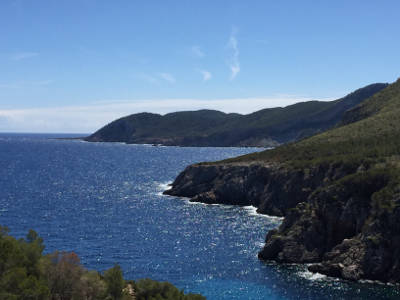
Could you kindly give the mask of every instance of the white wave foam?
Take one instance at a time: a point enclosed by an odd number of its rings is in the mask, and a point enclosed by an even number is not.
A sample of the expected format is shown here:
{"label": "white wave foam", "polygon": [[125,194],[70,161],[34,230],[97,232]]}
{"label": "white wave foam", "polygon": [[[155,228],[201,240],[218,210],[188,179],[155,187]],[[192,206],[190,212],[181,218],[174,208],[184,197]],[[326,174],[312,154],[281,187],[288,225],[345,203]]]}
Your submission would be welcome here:
{"label": "white wave foam", "polygon": [[208,204],[200,202],[194,202],[190,201],[190,198],[184,197],[178,197],[181,199],[187,204],[192,205],[200,205],[207,206]]}
{"label": "white wave foam", "polygon": [[150,144],[128,144],[126,145],[136,146],[151,147],[154,145]]}
{"label": "white wave foam", "polygon": [[237,207],[238,206],[232,205],[223,204],[213,203],[212,204],[200,202],[190,201],[190,198],[184,197],[178,197],[181,199],[187,204],[194,205],[211,206],[219,207],[220,208],[225,209],[229,209]]}
{"label": "white wave foam", "polygon": [[256,244],[257,247],[262,248],[265,246],[265,242],[263,242],[257,241]]}
{"label": "white wave foam", "polygon": [[158,188],[159,189],[163,191],[168,190],[172,188],[171,183],[172,185],[172,181],[167,182],[159,183],[157,184]]}
{"label": "white wave foam", "polygon": [[258,215],[257,210],[257,208],[253,206],[243,206],[243,209],[247,211],[250,215]]}
{"label": "white wave foam", "polygon": [[170,182],[155,182],[156,184],[156,191],[157,189],[156,195],[161,196],[166,196],[162,194],[164,193],[163,192],[172,188],[171,183],[172,185],[172,181],[168,181]]}
{"label": "white wave foam", "polygon": [[315,281],[324,280],[328,277],[327,276],[319,273],[314,273],[307,270],[305,270],[297,273],[299,276],[308,280]]}
{"label": "white wave foam", "polygon": [[247,211],[249,215],[258,216],[266,217],[267,218],[273,221],[279,221],[279,222],[283,220],[284,218],[282,217],[266,215],[267,214],[261,214],[257,212],[257,208],[253,206],[243,206],[243,209]]}

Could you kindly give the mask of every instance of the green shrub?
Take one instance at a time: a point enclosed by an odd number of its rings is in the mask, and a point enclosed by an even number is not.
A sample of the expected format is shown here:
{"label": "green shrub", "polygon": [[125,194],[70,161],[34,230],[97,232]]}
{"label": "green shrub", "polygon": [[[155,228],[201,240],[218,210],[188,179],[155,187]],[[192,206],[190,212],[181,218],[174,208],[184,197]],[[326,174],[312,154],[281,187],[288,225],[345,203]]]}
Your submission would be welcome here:
{"label": "green shrub", "polygon": [[104,279],[106,283],[107,288],[107,292],[111,297],[111,299],[116,300],[121,299],[123,295],[122,291],[125,286],[125,282],[123,278],[122,271],[119,265],[115,265],[115,266],[109,269],[104,272]]}
{"label": "green shrub", "polygon": [[[13,237],[8,235],[8,228],[0,226],[0,300],[45,300],[49,299],[60,300],[131,300],[130,296],[124,293],[127,285],[123,277],[121,267],[117,265],[105,271],[103,277],[98,271],[89,271],[81,265],[79,257],[73,252],[57,251],[47,255],[43,255],[44,246],[43,240],[31,229],[26,238],[17,240]],[[185,294],[169,283],[162,283],[146,279],[137,283],[131,282],[131,286],[137,287],[136,295],[146,295],[136,299],[148,299],[201,300],[206,298],[199,295],[191,294]]]}
{"label": "green shrub", "polygon": [[206,298],[202,296],[197,294],[187,294],[185,295],[183,291],[177,288],[168,282],[159,282],[149,279],[142,279],[135,283],[134,286],[136,293],[136,299],[141,300],[201,300]]}

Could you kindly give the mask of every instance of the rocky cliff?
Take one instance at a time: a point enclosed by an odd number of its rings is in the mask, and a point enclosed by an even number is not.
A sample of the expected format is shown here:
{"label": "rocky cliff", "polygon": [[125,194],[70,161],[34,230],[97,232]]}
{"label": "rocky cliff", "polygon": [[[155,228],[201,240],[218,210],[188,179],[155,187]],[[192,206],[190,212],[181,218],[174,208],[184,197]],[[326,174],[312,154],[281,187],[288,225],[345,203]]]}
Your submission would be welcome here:
{"label": "rocky cliff", "polygon": [[249,165],[239,164],[198,164],[187,167],[174,181],[171,188],[164,193],[169,195],[187,197],[196,202],[256,206],[259,213],[286,217],[280,227],[268,233],[265,246],[259,254],[259,259],[290,263],[315,263],[308,268],[312,271],[352,280],[369,279],[396,282],[400,280],[400,206],[400,190],[389,168],[368,169],[364,165],[328,164],[305,169],[293,168],[275,163],[267,164],[253,162]]}
{"label": "rocky cliff", "polygon": [[317,263],[310,266],[310,270],[328,275],[352,280],[369,279],[395,282],[399,281],[400,262],[399,257],[400,247],[400,227],[397,222],[400,212],[398,205],[400,204],[400,190],[393,190],[394,185],[389,174],[389,169],[373,170],[366,171],[361,168],[356,172],[341,179],[319,188],[308,197],[307,201],[300,203],[294,208],[289,210],[280,228],[269,232],[266,239],[266,245],[259,255],[260,259],[292,263]]}
{"label": "rocky cliff", "polygon": [[187,197],[192,201],[212,204],[216,203],[247,206],[251,205],[257,207],[257,212],[277,216],[284,216],[290,208],[295,207],[298,203],[306,201],[312,192],[318,187],[323,186],[346,175],[348,171],[342,166],[319,166],[307,169],[298,169],[288,168],[278,163],[270,163],[254,162],[248,165],[240,163],[224,164],[199,164],[188,166],[173,182],[171,188],[163,193],[174,196]]}
{"label": "rocky cliff", "polygon": [[346,114],[346,119],[342,126],[304,140],[273,149],[219,162],[198,164],[188,167],[179,175],[166,193],[170,195],[190,197],[192,201],[257,206],[258,212],[286,217],[280,227],[267,233],[265,246],[259,254],[259,259],[290,263],[311,263],[308,270],[351,280],[368,279],[400,283],[400,206],[400,120],[400,79]]}

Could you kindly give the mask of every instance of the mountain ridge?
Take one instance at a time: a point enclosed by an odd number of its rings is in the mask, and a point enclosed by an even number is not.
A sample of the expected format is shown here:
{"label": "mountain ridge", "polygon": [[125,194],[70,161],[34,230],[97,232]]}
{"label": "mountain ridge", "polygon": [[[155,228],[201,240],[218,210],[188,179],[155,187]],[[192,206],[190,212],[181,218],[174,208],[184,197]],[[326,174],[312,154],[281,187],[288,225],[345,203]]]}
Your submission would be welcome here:
{"label": "mountain ridge", "polygon": [[346,110],[353,107],[374,94],[385,88],[388,84],[376,83],[361,88],[340,99],[332,101],[310,101],[298,103],[284,107],[269,108],[245,115],[234,113],[228,113],[212,110],[206,110],[175,112],[164,115],[145,113],[134,114],[115,120],[83,140],[98,142],[120,142],[142,144],[160,144],[172,146],[248,146],[269,147],[296,140],[309,136],[335,126],[341,119]]}

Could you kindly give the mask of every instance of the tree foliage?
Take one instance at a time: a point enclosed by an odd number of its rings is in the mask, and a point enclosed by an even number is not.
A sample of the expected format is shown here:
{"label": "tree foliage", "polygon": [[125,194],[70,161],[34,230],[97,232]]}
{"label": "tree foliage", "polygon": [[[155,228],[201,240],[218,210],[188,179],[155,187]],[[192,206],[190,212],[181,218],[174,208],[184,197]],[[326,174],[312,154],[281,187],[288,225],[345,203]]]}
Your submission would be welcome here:
{"label": "tree foliage", "polygon": [[107,287],[107,291],[108,293],[112,298],[113,299],[117,300],[121,299],[123,295],[122,291],[125,285],[124,279],[123,278],[122,271],[119,265],[115,265],[115,266],[104,272],[104,279],[106,283]]}
{"label": "tree foliage", "polygon": [[40,261],[44,247],[42,241],[33,230],[29,232],[26,240],[22,239],[18,240],[8,235],[8,229],[5,227],[0,227],[0,299],[48,299],[50,294],[49,290],[44,277],[40,273]]}
{"label": "tree foliage", "polygon": [[183,291],[177,288],[168,282],[159,282],[149,279],[143,279],[135,283],[136,297],[137,300],[202,300],[206,298],[202,296],[197,294],[187,294],[185,295]]}
{"label": "tree foliage", "polygon": [[[8,234],[8,228],[0,226],[0,300],[11,300],[129,300],[133,298],[126,292],[127,283],[123,277],[123,272],[118,264],[107,270],[102,274],[96,271],[90,271],[83,267],[77,254],[73,252],[56,251],[50,254],[43,255],[44,245],[42,240],[35,231],[30,230],[25,239],[16,239]],[[142,293],[153,296],[144,299],[205,299],[199,295],[185,295],[171,284],[145,281],[144,284],[139,282],[138,287]],[[131,281],[130,286],[136,287],[135,282]]]}

